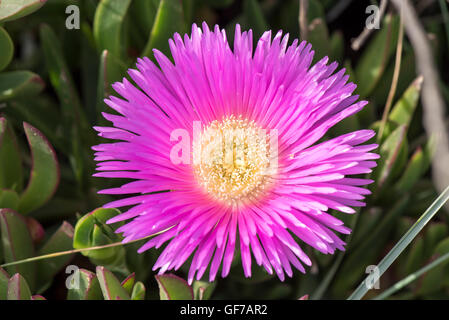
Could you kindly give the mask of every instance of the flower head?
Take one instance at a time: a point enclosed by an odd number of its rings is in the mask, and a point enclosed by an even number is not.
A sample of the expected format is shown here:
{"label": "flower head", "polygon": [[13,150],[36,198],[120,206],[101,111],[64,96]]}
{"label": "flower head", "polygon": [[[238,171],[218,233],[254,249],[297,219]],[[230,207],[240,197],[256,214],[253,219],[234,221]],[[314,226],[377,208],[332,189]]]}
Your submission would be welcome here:
{"label": "flower head", "polygon": [[159,233],[140,248],[139,253],[167,243],[153,268],[161,273],[178,268],[192,255],[188,280],[200,279],[209,266],[209,280],[214,281],[220,267],[222,277],[228,276],[236,249],[240,251],[245,276],[251,277],[252,257],[271,274],[275,272],[282,281],[286,275],[292,276],[292,266],[305,273],[304,265],[311,265],[311,261],[300,247],[305,243],[325,254],[344,249],[344,243],[335,232],[346,234],[350,232],[341,221],[327,212],[332,209],[346,213],[355,213],[353,207],[363,206],[364,195],[371,193],[363,187],[373,181],[347,176],[371,172],[379,155],[369,152],[378,146],[364,143],[375,135],[372,130],[355,131],[323,142],[318,142],[333,125],[361,110],[367,104],[352,93],[357,86],[349,81],[344,69],[336,72],[337,63],[329,63],[327,56],[311,67],[313,55],[310,44],[296,40],[288,47],[288,36],[278,32],[272,40],[270,31],[264,33],[253,50],[252,31],[243,32],[236,26],[233,50],[228,43],[225,32],[217,27],[212,31],[204,22],[202,29],[193,24],[191,36],[175,34],[169,42],[174,64],[158,50],[153,50],[158,66],[147,58],[138,59],[137,70],[130,69],[129,74],[135,85],[126,79],[112,86],[122,98],[112,96],[104,102],[120,114],[102,113],[114,126],[95,128],[102,137],[119,141],[93,147],[98,165],[97,177],[128,178],[136,180],[120,187],[100,191],[107,194],[139,194],[109,203],[103,207],[128,207],[126,211],[108,222],[128,221],[116,231],[124,234],[125,242]]}

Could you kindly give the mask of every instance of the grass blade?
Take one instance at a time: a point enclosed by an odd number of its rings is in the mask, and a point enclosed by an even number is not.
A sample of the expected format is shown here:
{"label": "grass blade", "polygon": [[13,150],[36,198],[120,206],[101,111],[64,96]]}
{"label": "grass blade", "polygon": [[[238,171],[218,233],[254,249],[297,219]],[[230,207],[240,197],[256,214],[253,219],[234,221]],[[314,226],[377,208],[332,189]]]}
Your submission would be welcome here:
{"label": "grass blade", "polygon": [[[447,187],[424,213],[406,233],[396,244],[381,261],[378,265],[379,271],[379,277],[383,275],[383,274],[391,265],[403,251],[413,240],[439,210],[449,199],[449,187]],[[362,299],[369,289],[369,283],[374,283],[371,281],[372,275],[368,275],[351,295],[347,300],[358,300]]]}
{"label": "grass blade", "polygon": [[379,295],[374,298],[374,300],[382,300],[387,298],[393,294],[400,290],[412,282],[416,280],[421,276],[427,272],[441,264],[449,259],[449,252],[435,260],[417,271],[409,275],[403,279],[399,281],[391,287],[383,292]]}

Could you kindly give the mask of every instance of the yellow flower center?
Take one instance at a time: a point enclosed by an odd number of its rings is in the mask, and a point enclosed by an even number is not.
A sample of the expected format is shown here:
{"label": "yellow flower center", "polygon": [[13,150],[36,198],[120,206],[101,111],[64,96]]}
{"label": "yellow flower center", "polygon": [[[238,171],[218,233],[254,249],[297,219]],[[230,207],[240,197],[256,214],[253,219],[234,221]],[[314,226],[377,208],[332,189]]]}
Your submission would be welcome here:
{"label": "yellow flower center", "polygon": [[277,166],[277,143],[273,149],[272,136],[252,121],[231,116],[219,121],[215,120],[202,130],[194,140],[193,144],[194,160],[194,169],[197,180],[207,193],[216,199],[229,205],[236,205],[252,199],[257,199],[271,183],[273,176],[276,172]]}

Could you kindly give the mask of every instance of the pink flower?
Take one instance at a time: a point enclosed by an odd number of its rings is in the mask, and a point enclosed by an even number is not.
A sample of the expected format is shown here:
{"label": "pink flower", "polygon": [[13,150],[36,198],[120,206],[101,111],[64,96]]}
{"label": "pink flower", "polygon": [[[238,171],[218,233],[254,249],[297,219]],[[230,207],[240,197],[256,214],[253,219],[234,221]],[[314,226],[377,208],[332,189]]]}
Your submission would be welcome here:
{"label": "pink flower", "polygon": [[[355,131],[324,142],[317,143],[333,125],[361,110],[368,103],[352,94],[356,87],[341,70],[335,73],[337,63],[328,63],[327,56],[311,67],[313,55],[310,44],[296,40],[288,47],[288,36],[278,32],[272,41],[270,31],[264,33],[253,50],[252,31],[243,32],[236,26],[233,51],[227,41],[225,31],[216,26],[212,32],[204,22],[202,30],[193,24],[191,37],[177,34],[169,41],[174,64],[158,50],[153,51],[159,67],[147,58],[138,59],[137,70],[130,69],[129,74],[136,86],[126,79],[112,86],[122,98],[112,96],[104,102],[121,115],[103,114],[114,126],[95,128],[102,137],[121,141],[93,146],[99,172],[94,176],[110,178],[128,178],[136,180],[120,187],[100,191],[106,194],[139,194],[109,203],[103,207],[128,207],[125,212],[112,219],[108,223],[129,220],[116,231],[124,234],[125,242],[159,233],[140,248],[139,252],[168,243],[153,267],[161,274],[168,270],[177,270],[189,257],[193,256],[188,277],[189,282],[201,278],[210,265],[209,280],[214,280],[220,267],[222,277],[228,276],[236,249],[240,251],[245,277],[251,277],[252,257],[271,274],[275,271],[282,281],[286,275],[292,276],[292,266],[305,273],[304,264],[310,266],[312,262],[300,247],[305,243],[325,254],[344,249],[345,244],[335,233],[351,233],[340,220],[327,212],[332,209],[350,214],[355,212],[353,208],[363,206],[364,195],[371,193],[363,187],[373,181],[346,176],[371,172],[379,155],[369,152],[378,146],[374,144],[361,145],[374,136],[373,130]],[[191,149],[183,149],[184,160],[192,159],[190,152],[201,156],[201,161],[173,161],[173,151],[181,136],[172,135],[180,130],[192,138]],[[202,125],[195,138],[195,123]],[[259,135],[265,129],[267,136]],[[224,143],[230,137],[231,144]]]}

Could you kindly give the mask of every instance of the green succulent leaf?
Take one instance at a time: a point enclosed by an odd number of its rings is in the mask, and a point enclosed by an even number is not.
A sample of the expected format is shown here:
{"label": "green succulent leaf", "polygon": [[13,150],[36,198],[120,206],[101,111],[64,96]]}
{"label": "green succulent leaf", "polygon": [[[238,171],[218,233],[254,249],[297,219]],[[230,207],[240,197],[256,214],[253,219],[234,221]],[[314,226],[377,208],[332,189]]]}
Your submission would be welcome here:
{"label": "green succulent leaf", "polygon": [[56,190],[59,183],[59,166],[54,149],[53,148],[41,132],[27,123],[24,123],[24,128],[32,154],[32,169],[27,187],[21,196],[19,204],[19,212],[26,214],[40,207],[48,201],[53,195]]}
{"label": "green succulent leaf", "polygon": [[98,49],[102,52],[104,50],[108,50],[113,55],[120,59],[125,60],[126,56],[125,34],[124,33],[124,20],[131,2],[131,0],[104,0],[99,3],[95,13],[94,24],[94,37],[96,41]]}
{"label": "green succulent leaf", "polygon": [[31,300],[31,291],[24,277],[23,278],[20,274],[16,273],[16,274],[12,276],[8,283],[7,300]]}
{"label": "green succulent leaf", "polygon": [[97,266],[96,271],[97,277],[105,300],[129,300],[130,297],[126,290],[122,286],[119,280],[115,277],[113,273],[102,266]]}
{"label": "green succulent leaf", "polygon": [[[60,42],[53,30],[49,26],[44,24],[40,29],[40,38],[50,81],[56,92],[61,105],[62,113],[62,124],[65,135],[73,140],[77,141],[81,138],[90,145],[92,145],[93,133],[82,108],[79,96],[74,83],[73,79],[62,50]],[[76,135],[72,136],[74,132]],[[76,156],[79,158],[82,156]]]}
{"label": "green succulent leaf", "polygon": [[215,282],[195,281],[192,286],[193,286],[194,298],[196,300],[208,300],[212,294],[215,288],[216,284]]}
{"label": "green succulent leaf", "polygon": [[44,81],[40,77],[40,76],[32,72],[28,71],[11,71],[9,72],[5,72],[0,74],[0,102],[10,100],[19,97],[32,97],[40,93],[44,89],[45,85]]}
{"label": "green succulent leaf", "polygon": [[112,91],[111,84],[117,81],[121,80],[126,70],[126,65],[114,56],[115,55],[110,54],[108,50],[104,50],[101,55],[100,60],[100,65],[98,78],[97,95],[97,119],[103,119],[101,116],[101,112],[105,111],[105,106],[104,99],[111,95]]}
{"label": "green succulent leaf", "polygon": [[357,92],[363,97],[369,95],[376,86],[381,78],[388,63],[395,49],[399,30],[399,19],[397,16],[387,15],[382,23],[382,28],[378,30],[373,39],[365,49],[355,70],[358,83]]}
{"label": "green succulent leaf", "polygon": [[130,296],[132,293],[135,282],[135,273],[133,273],[128,276],[128,277],[123,280],[121,284],[123,288],[127,291]]}
{"label": "green succulent leaf", "polygon": [[435,136],[432,136],[423,148],[418,148],[412,156],[409,161],[403,174],[396,184],[396,188],[404,192],[410,190],[426,172],[430,166],[431,161],[436,147],[435,142]]}
{"label": "green succulent leaf", "polygon": [[42,241],[45,236],[45,231],[42,225],[35,219],[31,217],[25,217],[28,229],[30,233],[32,240],[34,244],[38,244]]}
{"label": "green succulent leaf", "polygon": [[[107,221],[120,213],[117,209],[113,209],[99,208],[87,214],[77,221],[75,228],[73,242],[73,247],[76,249],[82,249],[94,246],[105,245],[121,241],[121,237],[117,234],[115,234],[112,227],[106,224]],[[83,251],[82,254],[92,259],[97,264],[101,264],[106,265],[110,268],[115,270],[113,267],[122,268],[125,262],[125,249],[121,246],[105,248],[99,250]],[[114,226],[121,225],[120,223],[118,224],[114,224]]]}
{"label": "green succulent leaf", "polygon": [[0,3],[0,22],[11,21],[23,17],[32,13],[40,8],[45,4],[46,0],[2,0]]}
{"label": "green succulent leaf", "polygon": [[399,170],[404,163],[402,163],[401,153],[405,153],[404,149],[406,146],[406,141],[407,125],[400,125],[397,129],[393,131],[385,141],[380,148],[380,158],[378,167],[376,171],[377,174],[376,177],[377,186],[381,186],[389,179],[391,180],[392,173]]}
{"label": "green succulent leaf", "polygon": [[6,189],[2,189],[4,190],[0,190],[0,208],[8,208],[13,210],[17,210],[19,202],[19,196],[15,191]]}
{"label": "green succulent leaf", "polygon": [[399,125],[405,125],[409,126],[413,115],[418,103],[423,80],[422,75],[416,79],[411,84],[400,99],[394,106],[389,116],[389,120]]}
{"label": "green succulent leaf", "polygon": [[[10,209],[0,209],[1,242],[2,242],[4,258],[6,263],[12,262],[35,256],[34,255],[34,249],[32,239],[26,223],[25,218],[14,211]],[[35,262],[30,262],[28,263],[20,264],[6,267],[6,271],[10,274],[19,273],[28,280],[27,281],[31,288],[34,288],[36,273]]]}
{"label": "green succulent leaf", "polygon": [[69,286],[67,297],[68,300],[99,300],[103,298],[102,293],[99,282],[97,278],[96,274],[84,269],[79,269],[71,276],[70,288]]}
{"label": "green succulent leaf", "polygon": [[20,192],[23,187],[23,175],[22,160],[16,137],[13,131],[5,118],[0,117],[0,188],[5,188],[14,190]]}
{"label": "green succulent leaf", "polygon": [[[38,292],[42,292],[47,289],[54,277],[72,258],[73,254],[58,257],[37,261],[37,284]],[[64,221],[54,234],[47,241],[38,252],[38,255],[44,255],[57,252],[67,251],[72,249],[72,246],[74,229],[69,223]]]}
{"label": "green succulent leaf", "polygon": [[141,32],[146,38],[150,33],[154,23],[157,11],[159,6],[160,0],[133,0],[130,9]]}
{"label": "green succulent leaf", "polygon": [[31,300],[47,300],[46,298],[41,295],[33,295],[31,298]]}
{"label": "green succulent leaf", "polygon": [[[424,275],[419,288],[418,293],[419,295],[424,296],[437,291],[449,284],[449,278],[447,274],[447,267],[449,263],[449,259],[448,259],[431,270]],[[435,260],[437,258],[449,253],[449,238],[446,238],[439,243],[436,247],[432,256],[432,260]]]}
{"label": "green succulent leaf", "polygon": [[169,52],[169,46],[168,39],[172,37],[175,32],[184,33],[185,31],[184,15],[181,1],[173,0],[161,0],[159,5],[149,39],[142,53],[142,56],[152,57],[151,51],[156,48],[167,55]]}
{"label": "green succulent leaf", "polygon": [[344,39],[343,34],[342,32],[337,30],[338,31],[333,32],[330,39],[330,45],[331,51],[330,49],[331,56],[331,60],[338,61],[343,61],[344,53]]}
{"label": "green succulent leaf", "polygon": [[159,275],[155,276],[157,282],[159,286],[160,292],[160,300],[193,300],[194,297],[193,290],[184,279],[172,274],[165,274],[163,275]]}
{"label": "green succulent leaf", "polygon": [[267,30],[269,30],[269,28],[259,3],[257,0],[245,0],[244,5],[244,13],[248,24],[254,32],[254,37],[259,37]]}
{"label": "green succulent leaf", "polygon": [[435,222],[430,224],[427,229],[425,235],[424,249],[426,254],[423,258],[430,258],[434,253],[435,255],[435,250],[442,241],[447,237],[449,229],[447,225],[443,222]]}
{"label": "green succulent leaf", "polygon": [[405,270],[406,274],[409,274],[415,271],[419,268],[423,261],[422,261],[425,254],[424,249],[425,251],[424,244],[424,240],[422,236],[418,236],[411,245],[409,254],[408,254],[406,263],[405,264]]}
{"label": "green succulent leaf", "polygon": [[339,272],[340,276],[336,279],[334,286],[334,291],[340,294],[351,288],[351,287],[365,272],[367,266],[374,264],[376,258],[388,240],[388,237],[394,228],[396,222],[405,211],[410,200],[409,196],[404,196],[397,201],[385,215],[385,216],[356,248],[352,248],[352,253],[344,262]]}
{"label": "green succulent leaf", "polygon": [[[11,61],[13,57],[14,52],[14,48],[13,43],[8,33],[4,28],[0,26],[0,52],[2,53],[0,56],[0,71],[4,69],[7,65],[8,66]],[[0,5],[1,7],[1,2]]]}
{"label": "green succulent leaf", "polygon": [[321,59],[325,56],[329,56],[331,51],[331,45],[329,37],[329,34],[327,26],[325,22],[322,18],[315,18],[309,25],[308,36],[307,40],[311,43],[314,51],[315,51],[314,60],[315,62]]}
{"label": "green succulent leaf", "polygon": [[7,292],[8,288],[9,276],[7,272],[2,268],[0,266],[0,300],[6,300],[7,298]]}
{"label": "green succulent leaf", "polygon": [[[412,81],[416,78],[416,73],[415,58],[413,50],[405,50],[408,48],[405,48],[401,60],[401,66],[398,77],[397,84],[396,92],[394,97],[394,101],[401,98],[401,96],[409,86]],[[390,90],[392,84],[395,66],[395,59],[391,59],[388,68],[384,72],[382,79],[370,95],[370,100],[376,103],[377,105],[382,106],[386,103]]]}
{"label": "green succulent leaf", "polygon": [[143,283],[139,281],[137,282],[136,282],[133,288],[131,296],[131,300],[144,300],[145,298],[146,289]]}

